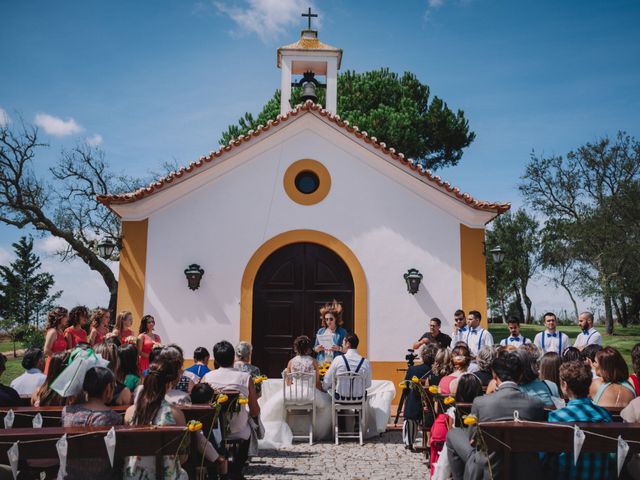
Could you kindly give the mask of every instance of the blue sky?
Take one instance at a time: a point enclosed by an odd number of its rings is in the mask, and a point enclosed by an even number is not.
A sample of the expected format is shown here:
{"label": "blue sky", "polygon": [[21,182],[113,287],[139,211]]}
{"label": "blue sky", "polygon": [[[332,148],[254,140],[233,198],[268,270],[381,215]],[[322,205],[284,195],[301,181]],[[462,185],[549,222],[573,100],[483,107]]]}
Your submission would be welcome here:
{"label": "blue sky", "polygon": [[[640,84],[640,2],[630,0],[586,1],[425,0],[350,2],[343,0],[309,1],[285,0],[103,2],[91,0],[61,2],[0,0],[0,120],[37,122],[51,148],[38,158],[38,170],[53,164],[62,148],[87,141],[101,145],[114,169],[141,176],[168,159],[185,164],[214,149],[222,131],[247,110],[256,113],[279,85],[280,73],[276,66],[276,48],[295,41],[306,22],[300,15],[309,5],[319,12],[320,40],[344,49],[342,68],[363,71],[385,67],[398,72],[412,71],[452,108],[463,108],[478,139],[467,149],[460,165],[440,171],[440,175],[478,198],[522,203],[516,187],[532,150],[548,155],[564,153],[585,142],[624,130],[639,138]],[[67,302],[102,303],[107,299],[97,275],[78,264],[60,265],[55,258],[46,257],[45,265],[57,275]],[[10,259],[11,244],[22,232],[0,225],[0,262]],[[44,256],[54,251],[57,242],[40,238],[38,248]],[[91,286],[78,293],[77,282]]]}

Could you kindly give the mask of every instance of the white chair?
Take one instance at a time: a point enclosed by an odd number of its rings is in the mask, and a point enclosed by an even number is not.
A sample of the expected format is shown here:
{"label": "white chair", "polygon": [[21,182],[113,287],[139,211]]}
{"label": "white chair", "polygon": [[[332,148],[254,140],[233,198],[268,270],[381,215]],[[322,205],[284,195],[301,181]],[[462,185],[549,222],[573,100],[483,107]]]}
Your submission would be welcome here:
{"label": "white chair", "polygon": [[[364,378],[360,373],[350,372],[343,372],[335,375],[333,379],[332,400],[332,422],[335,444],[339,445],[339,438],[358,438],[361,446],[363,442],[365,415],[366,391]],[[339,431],[339,418],[346,418],[349,417],[358,418],[358,434],[346,432],[341,434]]]}
{"label": "white chair", "polygon": [[283,374],[283,403],[284,421],[287,423],[288,414],[309,415],[310,419],[309,432],[308,436],[302,435],[293,435],[293,439],[308,439],[309,445],[313,445],[313,432],[316,416],[315,399],[316,373],[311,373],[297,372],[289,373],[285,371]]}

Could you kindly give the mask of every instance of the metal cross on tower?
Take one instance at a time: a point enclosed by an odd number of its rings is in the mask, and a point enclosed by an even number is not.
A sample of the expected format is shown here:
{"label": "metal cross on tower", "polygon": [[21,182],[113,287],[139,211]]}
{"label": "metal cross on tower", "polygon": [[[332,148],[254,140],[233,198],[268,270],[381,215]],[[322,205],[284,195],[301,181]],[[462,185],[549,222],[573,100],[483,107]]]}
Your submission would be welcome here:
{"label": "metal cross on tower", "polygon": [[314,17],[318,17],[318,14],[312,14],[311,12],[311,8],[309,7],[308,9],[308,13],[304,13],[300,16],[307,17],[308,17],[308,30],[311,30],[311,18]]}

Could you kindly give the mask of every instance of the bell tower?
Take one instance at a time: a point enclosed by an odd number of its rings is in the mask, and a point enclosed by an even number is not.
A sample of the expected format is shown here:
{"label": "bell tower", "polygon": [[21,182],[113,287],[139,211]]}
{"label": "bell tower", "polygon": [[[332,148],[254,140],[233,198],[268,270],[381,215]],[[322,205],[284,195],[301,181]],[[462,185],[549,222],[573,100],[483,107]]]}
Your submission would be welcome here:
{"label": "bell tower", "polygon": [[[292,109],[292,105],[290,105],[292,86],[300,86],[303,90],[303,99],[310,99],[317,102],[317,88],[326,88],[326,102],[325,109],[333,114],[337,111],[337,72],[340,67],[342,56],[342,50],[319,41],[317,30],[311,30],[311,17],[317,17],[317,13],[312,15],[310,7],[308,12],[301,15],[308,18],[308,29],[302,30],[300,38],[296,43],[280,47],[277,52],[277,65],[281,70],[281,108],[280,113],[284,114]],[[317,77],[325,77],[325,84],[321,83]],[[294,81],[294,76],[301,76],[300,80]]]}

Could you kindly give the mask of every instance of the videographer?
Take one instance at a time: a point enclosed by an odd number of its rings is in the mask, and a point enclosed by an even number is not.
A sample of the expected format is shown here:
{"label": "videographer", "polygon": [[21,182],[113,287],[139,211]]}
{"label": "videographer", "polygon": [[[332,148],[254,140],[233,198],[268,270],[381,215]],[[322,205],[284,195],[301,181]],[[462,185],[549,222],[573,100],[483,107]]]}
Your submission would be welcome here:
{"label": "videographer", "polygon": [[440,348],[448,348],[452,341],[451,337],[441,332],[441,319],[434,317],[429,321],[429,332],[424,333],[417,342],[415,342],[412,347],[415,351],[424,345],[431,344],[435,344]]}

